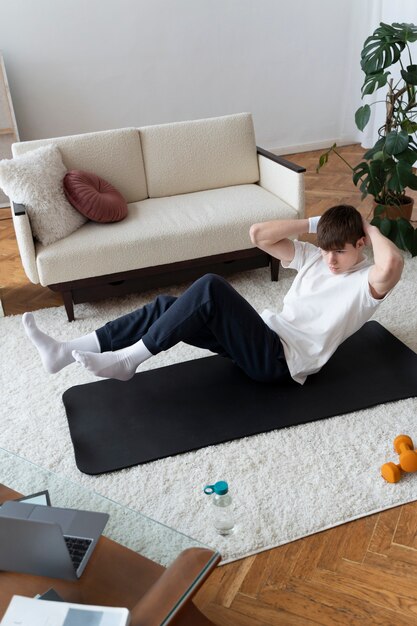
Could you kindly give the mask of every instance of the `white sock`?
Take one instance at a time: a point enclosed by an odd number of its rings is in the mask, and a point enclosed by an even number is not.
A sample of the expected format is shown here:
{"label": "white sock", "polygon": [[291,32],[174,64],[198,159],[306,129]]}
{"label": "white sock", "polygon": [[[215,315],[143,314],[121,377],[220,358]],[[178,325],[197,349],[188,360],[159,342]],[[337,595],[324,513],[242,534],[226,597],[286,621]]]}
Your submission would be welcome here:
{"label": "white sock", "polygon": [[65,342],[57,341],[40,330],[37,326],[34,317],[32,313],[23,313],[22,322],[26,333],[29,338],[38,351],[45,370],[49,373],[56,373],[69,364],[75,362],[71,352],[75,349],[86,350],[93,352],[100,352],[100,346],[97,335],[93,332],[79,338]]}
{"label": "white sock", "polygon": [[153,355],[147,348],[141,339],[133,345],[116,351],[97,354],[90,352],[75,350],[73,352],[73,358],[94,375],[105,378],[114,378],[122,381],[126,381],[133,377],[138,366]]}

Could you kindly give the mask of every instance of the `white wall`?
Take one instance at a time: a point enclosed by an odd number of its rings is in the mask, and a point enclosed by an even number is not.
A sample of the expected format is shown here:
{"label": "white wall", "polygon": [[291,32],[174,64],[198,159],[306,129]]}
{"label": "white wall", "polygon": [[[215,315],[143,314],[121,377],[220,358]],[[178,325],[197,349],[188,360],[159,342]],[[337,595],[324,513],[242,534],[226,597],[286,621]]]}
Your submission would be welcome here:
{"label": "white wall", "polygon": [[258,144],[283,152],[326,146],[333,141],[351,141],[357,137],[352,113],[358,106],[361,81],[359,54],[364,39],[369,32],[367,4],[360,0],[133,0],[0,0],[0,45],[4,56],[21,139],[33,139],[126,126],[135,126],[249,111],[253,112]]}

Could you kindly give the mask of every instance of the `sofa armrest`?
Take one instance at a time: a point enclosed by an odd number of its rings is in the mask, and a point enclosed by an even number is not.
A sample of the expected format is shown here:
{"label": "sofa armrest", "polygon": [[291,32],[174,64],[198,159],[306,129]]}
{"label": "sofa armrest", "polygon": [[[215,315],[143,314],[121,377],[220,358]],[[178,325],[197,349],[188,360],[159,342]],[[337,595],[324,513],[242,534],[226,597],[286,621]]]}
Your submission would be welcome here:
{"label": "sofa armrest", "polygon": [[261,148],[257,146],[258,161],[260,176],[259,185],[283,200],[296,210],[299,218],[304,217],[304,176],[305,168],[297,165],[283,158]]}
{"label": "sofa armrest", "polygon": [[29,218],[24,205],[12,202],[12,214],[17,243],[23,267],[27,276],[31,282],[36,284],[40,282],[36,264],[36,251]]}
{"label": "sofa armrest", "polygon": [[18,216],[23,215],[26,213],[26,209],[25,205],[12,202],[12,208],[14,216]]}
{"label": "sofa armrest", "polygon": [[185,549],[139,601],[131,611],[131,626],[159,626],[167,613],[167,607],[173,607],[169,618],[166,623],[171,623],[187,605],[190,598],[194,595],[216,566],[221,559],[220,554],[204,548],[191,548]]}
{"label": "sofa armrest", "polygon": [[276,163],[277,163],[288,169],[297,173],[304,173],[307,169],[294,163],[284,158],[262,148],[257,145],[257,153]]}

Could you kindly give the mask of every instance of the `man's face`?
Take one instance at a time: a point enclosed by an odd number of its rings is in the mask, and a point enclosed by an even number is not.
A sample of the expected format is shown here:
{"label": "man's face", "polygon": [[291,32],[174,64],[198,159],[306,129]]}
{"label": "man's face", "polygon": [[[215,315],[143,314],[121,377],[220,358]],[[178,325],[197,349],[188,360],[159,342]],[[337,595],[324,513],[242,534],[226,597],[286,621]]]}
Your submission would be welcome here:
{"label": "man's face", "polygon": [[326,250],[321,250],[322,257],[328,266],[330,271],[334,274],[341,274],[350,270],[350,269],[364,258],[362,252],[364,244],[364,240],[363,238],[357,241],[355,246],[349,243],[345,244],[343,249],[332,250],[324,251]]}

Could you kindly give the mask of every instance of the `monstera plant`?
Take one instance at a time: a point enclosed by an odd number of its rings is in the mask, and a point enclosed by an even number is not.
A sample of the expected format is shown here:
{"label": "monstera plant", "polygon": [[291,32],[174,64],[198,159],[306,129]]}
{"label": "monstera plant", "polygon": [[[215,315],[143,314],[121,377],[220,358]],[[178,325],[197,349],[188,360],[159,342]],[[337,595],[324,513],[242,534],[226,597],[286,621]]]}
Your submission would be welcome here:
{"label": "monstera plant", "polygon": [[[410,44],[417,41],[417,26],[413,24],[398,23],[388,24],[380,23],[379,27],[366,39],[361,54],[361,67],[365,75],[362,91],[362,99],[384,88],[385,121],[378,131],[378,138],[374,146],[365,152],[362,161],[353,167],[342,157],[335,144],[321,155],[317,171],[327,163],[330,154],[335,153],[351,168],[353,182],[362,191],[362,199],[369,195],[373,196],[374,204],[372,224],[376,225],[382,233],[396,243],[401,249],[410,251],[413,256],[417,255],[417,233],[410,221],[413,200],[406,195],[407,188],[417,190],[417,178],[413,167],[417,160],[417,66],[412,60]],[[355,120],[358,129],[363,131],[371,118],[373,106],[382,101],[378,99],[375,103],[365,104],[356,111]]]}

